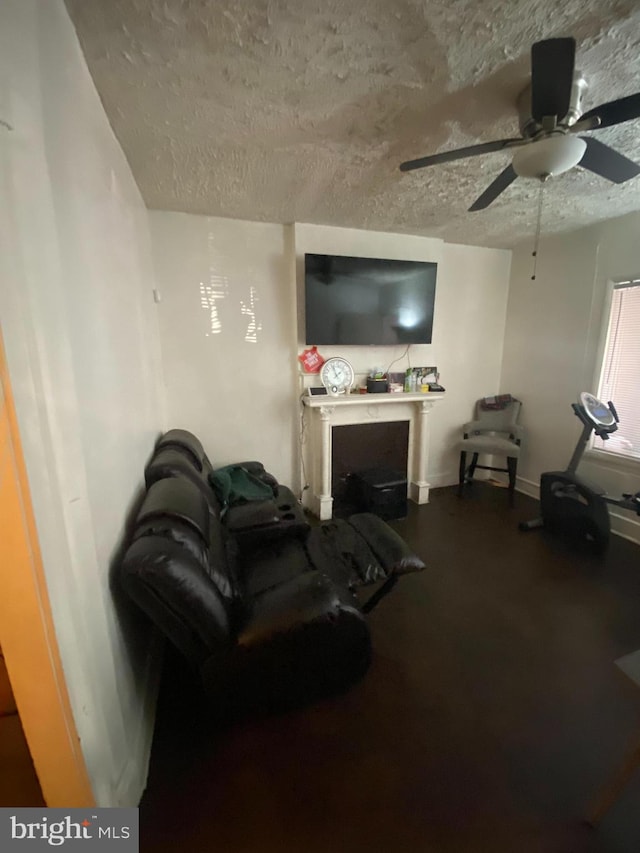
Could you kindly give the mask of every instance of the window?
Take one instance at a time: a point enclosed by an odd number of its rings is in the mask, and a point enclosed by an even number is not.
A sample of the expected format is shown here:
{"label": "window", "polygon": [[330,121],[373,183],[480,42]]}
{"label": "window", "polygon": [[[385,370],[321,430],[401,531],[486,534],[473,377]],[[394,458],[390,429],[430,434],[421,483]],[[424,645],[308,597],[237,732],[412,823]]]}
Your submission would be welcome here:
{"label": "window", "polygon": [[607,441],[595,438],[593,442],[594,449],[640,460],[640,278],[614,283],[611,301],[598,393],[600,399],[614,402],[620,422],[618,431]]}

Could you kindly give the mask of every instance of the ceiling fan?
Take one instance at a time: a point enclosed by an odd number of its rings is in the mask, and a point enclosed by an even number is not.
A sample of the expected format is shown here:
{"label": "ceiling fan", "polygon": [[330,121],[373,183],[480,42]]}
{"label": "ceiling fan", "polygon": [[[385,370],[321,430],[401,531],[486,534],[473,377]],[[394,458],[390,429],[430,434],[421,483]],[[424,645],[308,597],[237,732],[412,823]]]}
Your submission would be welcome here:
{"label": "ceiling fan", "polygon": [[518,98],[521,137],[487,142],[404,162],[400,166],[401,171],[409,171],[478,155],[512,148],[516,149],[511,164],[504,169],[468,210],[475,211],[488,207],[518,176],[544,179],[561,174],[578,165],[615,183],[622,183],[640,174],[640,166],[615,150],[591,137],[577,134],[615,125],[640,117],[640,92],[605,103],[581,114],[581,100],[587,85],[581,74],[575,71],[575,40],[571,38],[554,38],[534,43],[531,50],[531,82]]}

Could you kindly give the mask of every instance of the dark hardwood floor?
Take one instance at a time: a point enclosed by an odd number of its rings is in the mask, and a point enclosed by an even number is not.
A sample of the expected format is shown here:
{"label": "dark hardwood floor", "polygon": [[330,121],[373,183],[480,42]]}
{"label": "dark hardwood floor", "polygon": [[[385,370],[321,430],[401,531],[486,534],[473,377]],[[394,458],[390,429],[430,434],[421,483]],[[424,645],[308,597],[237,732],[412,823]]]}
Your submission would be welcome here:
{"label": "dark hardwood floor", "polygon": [[511,511],[504,489],[476,483],[460,501],[452,489],[433,490],[431,503],[419,508],[411,504],[408,519],[392,523],[429,565],[423,573],[406,577],[369,617],[376,652],[369,674],[346,694],[282,716],[245,722],[217,731],[197,689],[175,656],[167,657],[148,784],[140,809],[142,851],[219,851],[223,853],[405,853],[638,853],[640,849],[640,771],[595,831],[583,823],[590,803],[622,760],[630,738],[640,729],[640,692],[618,672],[613,660],[640,647],[640,548],[616,536],[604,558],[581,553],[541,532],[519,533],[516,522],[536,515],[537,502],[519,494]]}

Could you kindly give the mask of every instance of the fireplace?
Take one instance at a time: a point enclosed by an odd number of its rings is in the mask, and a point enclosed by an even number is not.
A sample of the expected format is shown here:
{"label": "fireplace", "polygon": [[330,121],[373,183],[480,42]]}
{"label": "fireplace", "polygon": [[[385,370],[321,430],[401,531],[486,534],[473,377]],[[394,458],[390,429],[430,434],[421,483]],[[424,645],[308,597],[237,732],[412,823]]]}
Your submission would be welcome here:
{"label": "fireplace", "polygon": [[[440,393],[389,393],[385,394],[354,394],[336,397],[326,396],[304,396],[305,439],[302,447],[305,477],[310,488],[304,494],[305,505],[322,520],[330,519],[333,513],[334,465],[333,448],[335,440],[340,444],[344,441],[339,435],[338,428],[349,425],[372,425],[378,427],[400,423],[404,425],[402,444],[406,452],[402,469],[407,472],[410,499],[419,504],[428,502],[429,486],[427,475],[429,439],[429,416],[434,406],[445,397]],[[396,445],[396,438],[385,442],[382,438],[369,445],[365,467],[388,466],[388,460],[384,459],[384,449],[389,445]],[[334,484],[339,493],[340,484]]]}
{"label": "fireplace", "polygon": [[354,499],[352,475],[370,469],[379,467],[394,470],[406,475],[408,463],[409,421],[389,422],[388,421],[334,426],[332,432],[331,494],[333,499],[333,515],[343,516],[360,509]]}

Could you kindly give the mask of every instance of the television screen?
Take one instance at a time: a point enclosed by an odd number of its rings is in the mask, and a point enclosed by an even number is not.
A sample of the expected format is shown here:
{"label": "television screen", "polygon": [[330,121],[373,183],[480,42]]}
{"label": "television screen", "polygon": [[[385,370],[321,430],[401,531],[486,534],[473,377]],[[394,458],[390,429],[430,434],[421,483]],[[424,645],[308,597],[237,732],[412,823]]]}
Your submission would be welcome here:
{"label": "television screen", "polygon": [[382,345],[431,343],[437,268],[437,263],[315,254],[305,254],[305,321],[306,343],[310,345]]}

